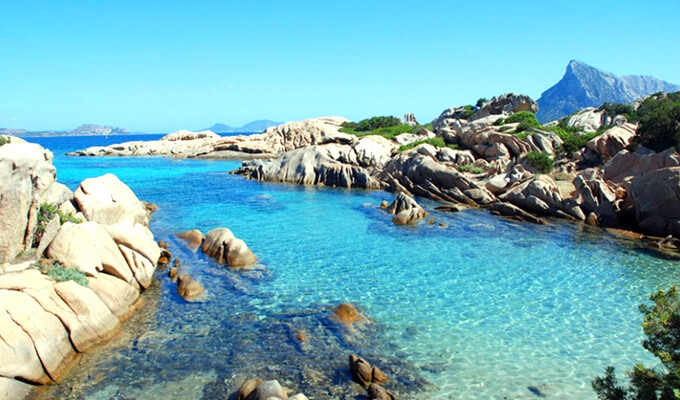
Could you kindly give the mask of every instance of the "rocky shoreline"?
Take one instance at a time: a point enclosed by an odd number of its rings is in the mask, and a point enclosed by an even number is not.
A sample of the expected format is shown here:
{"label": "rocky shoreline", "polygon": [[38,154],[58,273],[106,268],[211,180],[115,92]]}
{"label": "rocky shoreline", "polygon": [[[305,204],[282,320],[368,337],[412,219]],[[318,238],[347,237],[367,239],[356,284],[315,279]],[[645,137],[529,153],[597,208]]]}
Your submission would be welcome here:
{"label": "rocky shoreline", "polygon": [[162,252],[148,227],[153,206],[140,201],[132,191],[116,177],[110,174],[83,181],[74,193],[56,181],[52,152],[14,137],[9,143],[0,146],[0,213],[4,226],[0,234],[0,356],[0,398],[20,399],[29,395],[37,386],[58,382],[83,353],[115,336],[123,324],[143,303],[142,292],[151,285],[154,272]]}
{"label": "rocky shoreline", "polygon": [[[94,147],[70,154],[84,156],[119,155],[159,155],[182,158],[244,159],[242,166],[233,172],[251,179],[275,182],[382,190],[429,198],[445,203],[455,210],[465,207],[483,207],[495,214],[536,223],[546,223],[546,217],[555,217],[599,226],[640,232],[651,237],[654,246],[675,248],[674,241],[661,240],[669,235],[680,236],[680,201],[676,195],[680,173],[680,153],[671,149],[658,153],[640,146],[632,150],[637,124],[629,123],[623,115],[609,115],[604,111],[585,109],[567,118],[566,125],[588,132],[602,131],[569,157],[558,158],[558,150],[564,141],[553,132],[532,127],[525,131],[523,137],[512,133],[520,123],[505,121],[508,117],[521,112],[536,113],[538,105],[525,95],[505,94],[491,99],[470,116],[464,107],[446,109],[433,123],[431,131],[424,127],[415,133],[402,133],[390,139],[377,135],[357,136],[341,132],[340,128],[346,119],[339,117],[327,117],[282,124],[257,135],[221,137],[209,131],[197,132],[179,131],[154,142],[133,142],[105,147]],[[527,157],[537,152],[554,159],[555,170],[550,173],[541,172]],[[422,141],[441,137],[448,147],[436,147]],[[414,144],[410,150],[400,147]]]}

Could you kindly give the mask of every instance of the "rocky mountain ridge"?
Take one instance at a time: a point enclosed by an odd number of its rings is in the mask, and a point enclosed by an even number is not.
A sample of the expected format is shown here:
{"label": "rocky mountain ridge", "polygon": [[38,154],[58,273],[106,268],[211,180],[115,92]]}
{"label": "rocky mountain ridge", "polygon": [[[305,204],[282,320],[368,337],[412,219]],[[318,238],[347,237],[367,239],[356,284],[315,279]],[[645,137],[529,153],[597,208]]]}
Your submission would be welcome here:
{"label": "rocky mountain ridge", "polygon": [[563,78],[556,84],[544,92],[537,101],[539,109],[536,115],[538,120],[543,123],[569,115],[580,109],[588,107],[600,107],[604,102],[629,103],[657,92],[664,92],[668,93],[680,90],[680,85],[673,84],[650,76],[641,76],[637,75],[619,76],[601,70],[576,60],[572,60],[568,65]]}

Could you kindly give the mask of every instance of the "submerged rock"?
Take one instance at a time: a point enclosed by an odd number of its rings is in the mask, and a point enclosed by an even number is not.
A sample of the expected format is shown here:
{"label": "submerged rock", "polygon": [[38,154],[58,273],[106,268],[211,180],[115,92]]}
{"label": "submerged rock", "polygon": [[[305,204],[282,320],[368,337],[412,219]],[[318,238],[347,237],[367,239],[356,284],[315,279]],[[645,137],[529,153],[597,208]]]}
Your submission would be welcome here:
{"label": "submerged rock", "polygon": [[335,320],[347,326],[350,326],[355,323],[363,321],[365,319],[354,306],[350,303],[342,303],[333,310],[334,315],[333,316]]}
{"label": "submerged rock", "polygon": [[204,291],[204,289],[200,283],[192,279],[190,275],[186,274],[179,274],[177,277],[177,291],[180,296],[189,301],[196,300]]}

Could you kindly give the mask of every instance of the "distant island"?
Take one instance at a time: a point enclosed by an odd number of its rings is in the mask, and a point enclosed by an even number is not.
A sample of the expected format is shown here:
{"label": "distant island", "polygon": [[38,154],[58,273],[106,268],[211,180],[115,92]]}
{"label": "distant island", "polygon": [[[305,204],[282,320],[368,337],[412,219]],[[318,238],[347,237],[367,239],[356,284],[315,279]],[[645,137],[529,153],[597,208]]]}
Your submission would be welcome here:
{"label": "distant island", "polygon": [[201,130],[209,130],[215,133],[221,134],[222,133],[244,133],[261,132],[272,126],[277,126],[282,123],[269,120],[257,120],[246,124],[240,127],[234,127],[221,123],[216,123],[212,126]]}
{"label": "distant island", "polygon": [[56,136],[89,136],[100,135],[104,136],[113,135],[119,135],[132,134],[125,129],[117,127],[91,124],[84,124],[72,130],[57,130],[35,131],[30,131],[23,129],[0,128],[0,135],[9,135],[21,137],[33,137]]}

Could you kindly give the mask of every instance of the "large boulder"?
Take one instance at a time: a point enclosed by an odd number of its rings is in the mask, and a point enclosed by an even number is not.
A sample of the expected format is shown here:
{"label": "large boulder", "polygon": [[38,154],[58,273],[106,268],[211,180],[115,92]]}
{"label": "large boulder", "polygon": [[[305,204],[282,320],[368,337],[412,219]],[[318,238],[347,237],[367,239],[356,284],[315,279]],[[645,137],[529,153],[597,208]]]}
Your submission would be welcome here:
{"label": "large boulder", "polygon": [[308,185],[320,185],[350,188],[355,187],[369,189],[382,189],[381,183],[371,176],[367,170],[361,167],[342,163],[331,158],[329,150],[320,146],[309,146],[284,153],[278,158],[274,160],[252,160],[244,161],[241,167],[233,173],[244,175],[251,179],[279,182],[284,182]]}
{"label": "large boulder", "polygon": [[631,183],[630,192],[634,205],[638,225],[645,231],[651,234],[662,236],[670,234],[680,236],[680,166],[656,170],[634,178]]}
{"label": "large boulder", "polygon": [[499,197],[502,200],[507,201],[525,210],[541,215],[555,216],[565,218],[586,219],[582,211],[569,202],[565,202],[558,188],[553,179],[545,175],[542,175],[528,180],[512,188]]}
{"label": "large boulder", "polygon": [[144,207],[132,190],[113,174],[107,174],[96,178],[91,178],[84,180],[76,190],[74,194],[74,198],[80,209],[88,220],[98,222],[105,225],[110,225],[129,219],[137,223],[148,225],[149,219],[148,215]]}
{"label": "large boulder", "polygon": [[40,198],[55,180],[57,172],[52,164],[53,154],[36,144],[26,143],[11,143],[0,146],[0,218],[3,227],[0,231],[0,262],[7,261],[13,258],[21,251],[31,247],[35,229]]}
{"label": "large boulder", "polygon": [[134,279],[132,272],[119,250],[117,245],[104,227],[96,222],[87,222],[79,224],[66,222],[61,228],[47,250],[47,255],[67,267],[77,269],[90,276],[97,276],[100,271],[104,271],[128,283]]}
{"label": "large boulder", "polygon": [[282,153],[304,147],[332,143],[352,144],[357,138],[352,135],[339,132],[342,123],[350,121],[345,118],[339,117],[322,117],[300,121],[288,122],[277,126],[266,129],[262,135],[265,143],[268,148],[273,149],[275,153]]}
{"label": "large boulder", "polygon": [[369,135],[360,139],[353,147],[358,164],[363,167],[383,167],[389,160],[392,154],[397,150],[397,146],[391,141],[379,135]]}
{"label": "large boulder", "polygon": [[225,228],[216,228],[207,233],[201,250],[207,255],[215,259],[218,263],[227,264],[231,267],[248,267],[254,265],[258,260],[242,239],[237,239],[229,229]]}
{"label": "large boulder", "polygon": [[567,126],[572,127],[579,128],[587,132],[596,132],[600,127],[605,126],[605,127],[611,125],[613,121],[612,117],[603,111],[599,111],[592,107],[587,107],[569,116],[566,121]]}
{"label": "large boulder", "polygon": [[636,126],[631,124],[625,124],[625,125],[613,127],[609,129],[602,134],[592,139],[586,143],[586,148],[598,155],[601,160],[606,161],[610,159],[620,152],[631,145],[636,134]]}
{"label": "large boulder", "polygon": [[[144,257],[155,267],[161,255],[161,250],[148,227],[139,223],[134,223],[130,220],[126,220],[112,225],[106,225],[105,228],[116,244],[124,246],[135,251]],[[134,266],[130,265],[131,269]]]}
{"label": "large boulder", "polygon": [[188,141],[202,139],[220,139],[221,136],[209,130],[196,132],[185,130],[182,130],[166,135],[159,140],[163,141],[173,141],[171,142],[180,141]]}
{"label": "large boulder", "polygon": [[100,274],[96,277],[91,277],[87,278],[89,286],[94,292],[116,317],[122,322],[128,319],[137,308],[140,302],[140,295],[138,290],[134,287],[126,283],[121,280],[107,274]]}
{"label": "large boulder", "polygon": [[400,191],[391,205],[387,208],[387,212],[394,215],[393,222],[397,225],[403,225],[415,222],[420,219],[427,217],[428,213],[410,196]]}

